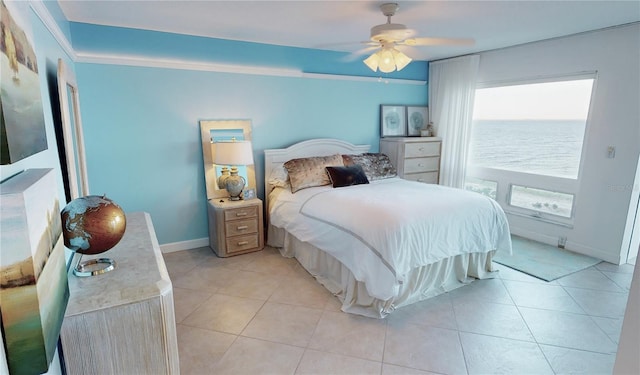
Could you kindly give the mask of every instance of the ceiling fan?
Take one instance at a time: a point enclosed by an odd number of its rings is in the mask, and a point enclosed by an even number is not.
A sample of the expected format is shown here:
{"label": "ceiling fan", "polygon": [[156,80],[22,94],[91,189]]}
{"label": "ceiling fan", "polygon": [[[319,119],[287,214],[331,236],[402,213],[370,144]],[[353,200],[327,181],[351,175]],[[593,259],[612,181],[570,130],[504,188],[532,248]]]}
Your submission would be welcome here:
{"label": "ceiling fan", "polygon": [[387,23],[371,27],[370,41],[364,42],[368,47],[355,53],[362,54],[372,50],[378,50],[363,61],[368,67],[374,71],[380,70],[382,72],[387,73],[402,69],[412,61],[412,59],[397,49],[396,46],[408,46],[445,45],[469,45],[474,44],[474,40],[469,38],[444,38],[422,37],[415,37],[416,31],[408,28],[404,24],[391,23],[391,17],[394,16],[399,7],[397,3],[385,3],[380,6],[382,12],[387,18]]}

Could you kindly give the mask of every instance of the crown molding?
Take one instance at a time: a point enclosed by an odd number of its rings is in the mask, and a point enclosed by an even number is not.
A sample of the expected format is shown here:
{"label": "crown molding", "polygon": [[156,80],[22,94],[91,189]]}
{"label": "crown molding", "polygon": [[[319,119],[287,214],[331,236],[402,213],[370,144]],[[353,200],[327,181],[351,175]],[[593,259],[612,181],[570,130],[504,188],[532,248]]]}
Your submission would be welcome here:
{"label": "crown molding", "polygon": [[76,62],[83,63],[135,66],[173,69],[197,71],[205,71],[226,73],[247,74],[273,76],[296,77],[301,77],[303,72],[293,69],[288,69],[264,67],[220,64],[185,60],[152,58],[147,56],[134,56],[77,52],[77,57]]}
{"label": "crown molding", "polygon": [[133,66],[160,68],[199,71],[203,71],[238,74],[248,74],[268,76],[274,76],[331,80],[339,80],[393,84],[427,85],[425,81],[402,79],[392,79],[377,77],[371,77],[314,73],[307,73],[300,70],[253,66],[218,64],[214,63],[172,59],[163,59],[153,58],[146,56],[134,56],[90,53],[86,52],[76,52],[76,62],[83,63],[103,64]]}
{"label": "crown molding", "polygon": [[74,61],[76,60],[76,53],[73,48],[72,45],[66,37],[49,11],[44,4],[42,0],[34,0],[30,2],[30,6],[42,22],[70,59]]}
{"label": "crown molding", "polygon": [[375,82],[387,84],[396,84],[419,85],[426,85],[427,81],[418,80],[402,79],[375,77],[359,76],[347,75],[325,74],[321,73],[304,73],[301,75],[305,78],[308,78],[338,80],[356,81],[367,82]]}

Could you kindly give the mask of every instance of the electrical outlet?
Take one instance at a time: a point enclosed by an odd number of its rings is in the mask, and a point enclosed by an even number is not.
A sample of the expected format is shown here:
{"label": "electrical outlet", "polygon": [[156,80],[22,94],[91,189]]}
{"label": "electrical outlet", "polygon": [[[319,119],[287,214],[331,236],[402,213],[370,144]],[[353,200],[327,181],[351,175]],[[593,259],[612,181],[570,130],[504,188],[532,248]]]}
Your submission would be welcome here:
{"label": "electrical outlet", "polygon": [[563,236],[560,236],[558,240],[558,248],[564,249],[566,244],[567,238]]}
{"label": "electrical outlet", "polygon": [[615,147],[613,146],[608,146],[607,151],[607,157],[610,158],[615,158]]}

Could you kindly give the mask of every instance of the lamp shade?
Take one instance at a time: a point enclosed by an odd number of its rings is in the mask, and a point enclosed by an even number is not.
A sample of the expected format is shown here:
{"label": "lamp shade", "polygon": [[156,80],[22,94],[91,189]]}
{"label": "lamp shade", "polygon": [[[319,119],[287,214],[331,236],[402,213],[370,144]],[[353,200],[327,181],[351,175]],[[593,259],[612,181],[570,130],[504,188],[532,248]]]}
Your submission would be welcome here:
{"label": "lamp shade", "polygon": [[215,142],[215,156],[214,163],[221,165],[254,165],[251,141],[234,141],[232,142]]}

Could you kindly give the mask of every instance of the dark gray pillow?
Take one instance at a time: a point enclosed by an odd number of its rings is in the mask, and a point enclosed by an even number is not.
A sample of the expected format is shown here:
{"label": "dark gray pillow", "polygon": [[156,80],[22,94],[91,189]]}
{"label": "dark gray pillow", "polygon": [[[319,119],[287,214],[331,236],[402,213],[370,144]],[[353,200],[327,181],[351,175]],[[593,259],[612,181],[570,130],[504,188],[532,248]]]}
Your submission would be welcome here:
{"label": "dark gray pillow", "polygon": [[331,166],[325,167],[328,173],[333,187],[335,188],[363,184],[369,184],[367,177],[363,169],[360,165],[354,165],[350,166],[346,166],[342,167],[336,166]]}

